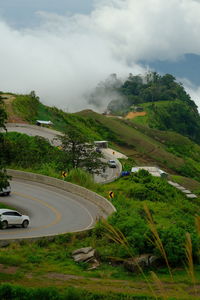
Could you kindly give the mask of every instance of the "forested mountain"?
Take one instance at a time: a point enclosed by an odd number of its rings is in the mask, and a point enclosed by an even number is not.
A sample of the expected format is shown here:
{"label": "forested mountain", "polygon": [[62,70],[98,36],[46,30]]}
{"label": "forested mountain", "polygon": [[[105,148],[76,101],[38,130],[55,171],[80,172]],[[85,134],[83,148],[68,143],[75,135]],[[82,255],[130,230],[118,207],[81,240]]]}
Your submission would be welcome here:
{"label": "forested mountain", "polygon": [[145,118],[145,124],[150,127],[162,130],[168,130],[177,132],[188,137],[198,143],[200,143],[200,119],[196,104],[185,91],[181,83],[176,82],[176,78],[169,74],[162,76],[155,72],[148,73],[144,76],[139,75],[134,76],[130,73],[128,77],[118,88],[112,87],[119,95],[118,99],[110,102],[107,110],[113,114],[118,114],[123,115],[130,111],[134,111],[138,106],[143,110],[147,111],[147,115]]}

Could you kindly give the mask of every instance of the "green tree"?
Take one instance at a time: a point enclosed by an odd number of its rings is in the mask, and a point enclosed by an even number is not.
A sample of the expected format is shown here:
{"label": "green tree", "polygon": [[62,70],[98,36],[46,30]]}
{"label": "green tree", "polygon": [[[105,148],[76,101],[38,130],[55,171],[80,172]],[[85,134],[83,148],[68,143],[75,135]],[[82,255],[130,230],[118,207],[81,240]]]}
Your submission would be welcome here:
{"label": "green tree", "polygon": [[[3,157],[3,151],[1,151],[0,156],[0,190],[1,190],[7,186],[8,186],[8,179],[11,178],[7,175],[5,167],[5,163]],[[7,118],[7,115],[4,108],[2,99],[0,97],[0,131],[3,127],[3,129],[6,129],[5,122]],[[4,145],[4,138],[2,132],[0,132],[0,144],[3,145]]]}
{"label": "green tree", "polygon": [[102,154],[95,151],[94,146],[90,141],[86,140],[85,136],[83,135],[75,129],[71,127],[66,130],[64,135],[58,138],[60,139],[62,143],[63,157],[63,162],[67,165],[72,167],[73,168],[83,168],[90,172],[91,173],[99,173],[104,169],[106,164],[102,162],[102,158],[103,158]]}

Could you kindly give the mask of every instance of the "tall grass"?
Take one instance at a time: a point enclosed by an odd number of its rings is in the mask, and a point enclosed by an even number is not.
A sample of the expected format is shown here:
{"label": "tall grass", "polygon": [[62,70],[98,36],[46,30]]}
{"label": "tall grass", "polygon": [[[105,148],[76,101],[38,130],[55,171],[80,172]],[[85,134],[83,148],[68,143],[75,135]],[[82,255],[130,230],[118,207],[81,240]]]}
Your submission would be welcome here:
{"label": "tall grass", "polygon": [[87,188],[92,189],[95,187],[95,183],[93,179],[92,175],[91,175],[87,172],[82,169],[77,168],[75,169],[70,170],[66,178],[67,181],[74,183]]}
{"label": "tall grass", "polygon": [[160,292],[161,295],[163,299],[168,299],[168,296],[167,296],[165,291],[164,288],[163,284],[158,277],[155,272],[151,271],[150,273],[154,282],[155,283],[157,287]]}
{"label": "tall grass", "polygon": [[[106,229],[108,233],[105,234],[107,238],[119,245],[123,246],[131,258],[133,260],[134,260],[134,256],[132,250],[132,249],[123,233],[119,230],[120,229],[115,228],[104,219],[102,217],[102,223],[104,227],[104,229]],[[146,276],[143,270],[137,262],[136,260],[135,262],[136,264],[138,269],[141,273],[150,291],[155,299],[159,299],[158,298],[155,293],[154,290]]]}
{"label": "tall grass", "polygon": [[195,220],[197,232],[200,237],[200,216],[196,216]]}
{"label": "tall grass", "polygon": [[147,218],[147,222],[152,234],[153,238],[154,239],[150,239],[150,241],[159,251],[161,255],[164,259],[166,264],[172,281],[173,281],[173,276],[171,270],[165,250],[159,235],[155,224],[153,220],[152,216],[149,210],[149,209],[146,204],[144,204],[144,208]]}
{"label": "tall grass", "polygon": [[189,233],[187,231],[186,236],[185,248],[186,260],[186,270],[190,279],[192,279],[191,280],[193,284],[195,294],[196,292],[195,284],[196,282],[194,270],[193,258],[192,245],[191,237]]}

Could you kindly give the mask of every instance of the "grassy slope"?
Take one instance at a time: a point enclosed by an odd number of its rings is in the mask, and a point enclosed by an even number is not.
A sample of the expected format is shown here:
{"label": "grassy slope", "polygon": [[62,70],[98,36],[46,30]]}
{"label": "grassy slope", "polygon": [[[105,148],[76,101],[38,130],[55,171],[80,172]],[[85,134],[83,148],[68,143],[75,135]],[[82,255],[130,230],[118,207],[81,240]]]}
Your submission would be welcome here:
{"label": "grassy slope", "polygon": [[135,159],[136,161],[145,163],[153,162],[165,167],[174,169],[179,167],[183,164],[183,160],[168,152],[162,146],[160,142],[130,126],[130,122],[115,118],[108,118],[91,111],[83,111],[78,114],[85,117],[91,117],[97,120],[102,124],[107,127],[111,130],[117,135],[119,140],[117,148],[122,151],[129,156]]}
{"label": "grassy slope", "polygon": [[[142,275],[129,273],[119,266],[107,266],[103,264],[96,270],[89,271],[86,264],[75,264],[71,258],[71,253],[73,249],[79,247],[81,242],[88,240],[88,236],[82,233],[71,236],[67,235],[58,237],[53,243],[46,240],[31,243],[24,241],[22,245],[16,244],[12,244],[8,247],[2,248],[1,253],[0,262],[4,265],[5,269],[1,271],[0,276],[1,282],[9,282],[30,287],[42,287],[55,286],[61,289],[72,286],[95,292],[110,293],[110,292],[119,293],[126,293],[129,295],[152,295]],[[194,296],[193,287],[185,270],[179,268],[173,272],[174,276],[173,284],[166,273],[163,269],[158,275],[165,288],[166,297],[172,297],[169,299],[200,299]],[[146,274],[148,280],[158,297],[160,295],[160,291],[152,281],[150,274]],[[10,272],[6,274],[6,270],[10,270]],[[196,279],[199,279],[199,271]],[[130,299],[128,296],[123,299]]]}
{"label": "grassy slope", "polygon": [[163,101],[149,102],[140,104],[141,107],[143,107],[145,112],[147,112],[147,115],[143,116],[139,116],[134,118],[134,122],[140,124],[144,125],[148,127],[149,125],[149,117],[151,114],[151,110],[150,105],[151,107],[152,103],[156,105],[158,107],[165,107],[169,105],[171,103],[180,103],[180,101],[172,100],[174,101]]}
{"label": "grassy slope", "polygon": [[[28,121],[33,124],[36,119],[50,120],[53,121],[55,129],[62,131],[64,130],[65,126],[73,126],[75,127],[91,140],[98,140],[102,139],[110,141],[111,146],[133,158],[136,164],[156,164],[163,168],[170,173],[178,173],[184,164],[185,156],[174,150],[177,145],[177,141],[179,145],[188,144],[187,151],[192,144],[193,153],[198,153],[198,162],[200,155],[200,147],[181,135],[173,133],[150,129],[147,126],[137,125],[134,118],[134,123],[116,118],[110,118],[96,113],[90,110],[86,110],[75,114],[66,113],[54,107],[47,107],[40,102],[35,111],[34,109],[34,105],[31,105],[32,109],[32,118]],[[30,114],[30,108],[27,104],[27,96],[17,95],[16,100],[14,100],[13,105],[15,113],[27,120],[27,118]],[[163,106],[163,102],[157,104]],[[194,178],[198,172],[196,169]],[[193,157],[195,163],[197,159]],[[172,141],[174,138],[174,145]]]}

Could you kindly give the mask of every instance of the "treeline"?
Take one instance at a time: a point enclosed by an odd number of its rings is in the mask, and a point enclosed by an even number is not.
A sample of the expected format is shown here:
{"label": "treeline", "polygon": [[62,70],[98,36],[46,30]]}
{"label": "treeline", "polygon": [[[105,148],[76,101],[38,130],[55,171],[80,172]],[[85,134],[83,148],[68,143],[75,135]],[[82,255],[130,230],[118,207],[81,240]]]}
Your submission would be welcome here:
{"label": "treeline", "polygon": [[108,109],[112,111],[119,110],[121,105],[124,106],[124,110],[129,108],[130,106],[150,102],[165,101],[169,101],[180,100],[186,102],[193,110],[197,111],[197,107],[195,103],[191,99],[184,89],[181,83],[176,82],[176,78],[170,74],[166,74],[162,76],[155,72],[148,72],[145,76],[129,74],[128,78],[117,87],[113,86],[116,90],[122,97],[123,101],[121,100],[111,101],[109,105],[108,104]]}

